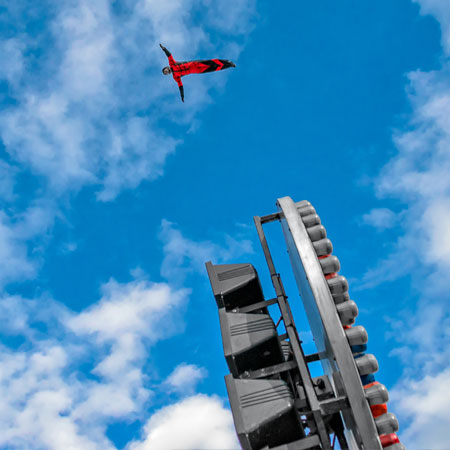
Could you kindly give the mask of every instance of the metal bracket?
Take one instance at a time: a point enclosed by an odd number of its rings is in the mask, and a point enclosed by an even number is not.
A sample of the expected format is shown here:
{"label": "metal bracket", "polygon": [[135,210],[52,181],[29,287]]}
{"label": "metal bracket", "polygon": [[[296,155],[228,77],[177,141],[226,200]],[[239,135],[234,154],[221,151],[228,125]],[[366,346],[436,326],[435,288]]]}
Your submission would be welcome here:
{"label": "metal bracket", "polygon": [[283,363],[260,369],[252,371],[248,371],[243,374],[240,378],[249,378],[254,379],[261,378],[284,372],[298,367],[295,361],[289,361]]}

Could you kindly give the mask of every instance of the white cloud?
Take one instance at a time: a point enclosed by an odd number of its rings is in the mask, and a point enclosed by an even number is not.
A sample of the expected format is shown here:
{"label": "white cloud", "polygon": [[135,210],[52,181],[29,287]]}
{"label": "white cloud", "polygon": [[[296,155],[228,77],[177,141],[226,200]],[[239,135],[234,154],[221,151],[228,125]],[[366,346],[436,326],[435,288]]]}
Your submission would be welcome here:
{"label": "white cloud", "polygon": [[35,265],[28,260],[27,248],[24,243],[16,238],[9,219],[4,212],[0,212],[0,279],[3,283],[12,279],[31,278],[35,273]]}
{"label": "white cloud", "polygon": [[17,169],[4,161],[0,160],[0,199],[10,202],[16,197],[14,195],[15,177],[17,174]]}
{"label": "white cloud", "polygon": [[216,2],[213,0],[202,0],[209,12],[209,20],[220,29],[229,32],[236,30],[240,33],[244,34],[249,32],[253,29],[252,19],[254,18],[256,6],[256,0],[230,0],[226,3],[222,2]]}
{"label": "white cloud", "polygon": [[[413,111],[408,129],[397,131],[393,140],[399,152],[384,167],[377,181],[377,196],[399,199],[405,206],[399,226],[403,233],[394,244],[392,253],[365,274],[362,287],[369,287],[409,274],[419,298],[416,305],[410,305],[391,320],[392,331],[390,337],[397,340],[399,346],[392,353],[400,358],[404,366],[404,371],[398,384],[392,391],[392,408],[400,416],[401,436],[409,449],[448,449],[448,404],[450,397],[446,382],[449,373],[450,325],[450,280],[448,276],[450,259],[450,63],[444,59],[441,70],[426,73],[418,71],[409,74],[409,96]],[[434,14],[441,24],[443,49],[446,55],[450,55],[450,2],[434,0],[417,0],[424,14]]]}
{"label": "white cloud", "polygon": [[422,14],[430,14],[436,17],[439,22],[441,26],[442,34],[442,44],[446,53],[450,55],[450,12],[449,5],[447,0],[412,0],[415,2],[420,4]]}
{"label": "white cloud", "polygon": [[203,395],[196,395],[173,405],[168,406],[158,411],[150,418],[145,427],[145,435],[141,441],[136,441],[129,446],[128,450],[147,450],[151,449],[166,450],[231,450],[240,448],[235,433],[230,411],[224,408],[222,401],[216,397],[211,397]]}
{"label": "white cloud", "polygon": [[75,421],[68,415],[78,394],[76,388],[63,380],[63,371],[66,367],[68,362],[68,356],[64,348],[48,344],[47,348],[41,351],[19,352],[11,354],[1,351],[1,363],[9,369],[6,373],[2,371],[0,379],[0,389],[2,396],[1,429],[0,444],[2,448],[18,448],[25,449],[38,448],[55,449],[66,448],[81,449],[112,448],[105,438],[99,441],[100,446],[87,436],[85,431],[80,429],[80,424]]}
{"label": "white cloud", "polygon": [[[180,142],[164,134],[157,121],[163,119],[192,119],[208,99],[207,91],[215,84],[210,78],[201,77],[193,82],[193,95],[186,89],[191,106],[186,114],[179,103],[176,85],[170,79],[162,77],[160,69],[166,59],[157,43],[164,42],[181,59],[195,58],[201,46],[208,48],[208,52],[217,51],[209,40],[207,29],[222,28],[225,22],[228,35],[237,36],[250,32],[247,26],[255,11],[254,1],[234,0],[232,7],[227,6],[225,15],[221,1],[208,1],[207,18],[199,23],[195,18],[202,0],[173,0],[161,2],[157,0],[141,0],[135,3],[124,2],[125,14],[118,14],[108,0],[74,2],[66,0],[53,3],[57,15],[47,26],[47,41],[36,40],[35,36],[23,34],[14,39],[2,42],[4,63],[8,57],[13,62],[3,77],[21,79],[20,87],[11,90],[18,106],[10,106],[2,115],[1,137],[12,158],[48,180],[54,194],[80,189],[87,184],[99,186],[98,198],[103,201],[112,200],[120,191],[138,186],[142,181],[154,179],[162,175],[165,161]],[[40,59],[39,73],[45,84],[36,82],[26,70],[23,49],[37,44],[42,45],[46,57]],[[164,100],[170,91],[170,101]]]}
{"label": "white cloud", "polygon": [[[143,369],[151,347],[177,330],[169,325],[174,321],[173,310],[181,303],[186,304],[188,292],[184,290],[175,290],[166,284],[156,284],[141,280],[120,284],[112,280],[103,287],[103,296],[98,302],[80,313],[75,313],[49,298],[34,300],[4,296],[0,301],[0,317],[5,325],[1,334],[22,339],[21,347],[13,349],[0,345],[0,444],[0,448],[93,449],[106,449],[115,448],[106,436],[107,426],[117,420],[126,420],[140,418],[152,394],[148,378]],[[162,321],[170,326],[161,327]]]}
{"label": "white cloud", "polygon": [[0,79],[4,79],[14,85],[23,70],[24,66],[23,50],[24,44],[18,39],[8,39],[0,42],[0,51],[1,59],[8,63],[6,64],[0,64]]}
{"label": "white cloud", "polygon": [[118,336],[133,334],[145,336],[151,340],[157,339],[171,327],[166,327],[162,330],[158,322],[158,317],[165,315],[170,316],[175,308],[179,308],[185,298],[188,294],[188,290],[181,290],[174,293],[168,285],[163,283],[153,284],[146,281],[137,281],[123,285],[111,280],[102,287],[103,296],[101,300],[69,321],[68,326],[77,334],[93,335],[101,342],[115,341]]}
{"label": "white cloud", "polygon": [[207,370],[192,364],[181,363],[183,364],[178,365],[165,381],[170,390],[185,396],[188,395],[192,395],[196,389],[198,383],[207,376]]}
{"label": "white cloud", "polygon": [[360,281],[355,284],[354,291],[360,291],[366,289],[370,289],[380,285],[380,284],[396,280],[410,273],[414,268],[418,272],[422,269],[417,266],[416,255],[412,255],[414,247],[417,243],[414,235],[411,233],[400,236],[394,244],[392,252],[385,258],[377,262],[374,267],[371,267],[365,272]]}
{"label": "white cloud", "polygon": [[396,223],[397,217],[395,213],[391,210],[386,208],[374,208],[368,213],[363,215],[362,219],[365,224],[372,226],[376,228],[383,229],[392,228]]}
{"label": "white cloud", "polygon": [[425,216],[423,220],[423,227],[428,230],[428,249],[426,255],[429,262],[437,264],[444,270],[450,268],[450,198],[443,198],[433,203],[427,208]]}
{"label": "white cloud", "polygon": [[[35,197],[23,208],[6,209],[0,213],[0,283],[34,277],[39,266],[43,241],[70,195],[89,185],[97,188],[97,198],[102,201],[113,200],[123,189],[133,189],[145,180],[152,180],[162,175],[167,157],[174,152],[181,141],[164,133],[159,122],[168,119],[178,124],[190,124],[210,100],[209,90],[224,84],[227,74],[218,79],[197,77],[186,83],[186,98],[191,104],[188,110],[179,102],[177,89],[172,80],[162,77],[160,67],[165,64],[165,57],[158,47],[159,42],[165,43],[179,59],[195,58],[200,50],[208,54],[231,49],[234,58],[240,52],[239,44],[229,43],[230,35],[240,37],[249,31],[247,25],[253,13],[254,1],[236,0],[225,11],[219,1],[209,2],[208,17],[197,17],[203,0],[141,0],[122,3],[120,9],[106,0],[94,2],[66,0],[30,5],[20,0],[6,5],[5,11],[20,30],[16,36],[0,42],[0,77],[9,83],[9,95],[13,100],[1,113],[0,136],[11,163],[0,163],[0,196],[6,201],[14,201],[15,176],[20,171],[40,183]],[[106,435],[108,424],[141,417],[153,393],[144,369],[150,347],[183,327],[176,317],[187,302],[188,291],[175,289],[165,283],[155,284],[139,280],[124,285],[112,280],[103,287],[102,299],[78,314],[47,297],[36,300],[5,296],[0,299],[0,317],[5,318],[1,332],[21,344],[13,350],[4,345],[0,346],[0,448],[103,449],[115,448]],[[216,398],[198,396],[195,401],[179,404],[203,423],[203,414],[213,414],[207,424],[213,436],[192,436],[192,445],[212,447],[235,442],[230,414]],[[195,382],[205,375],[201,368],[189,365],[172,374],[171,384],[175,389],[190,370]],[[225,237],[229,249],[222,252],[226,255],[250,245]],[[193,258],[194,243],[185,240],[189,265],[200,258]],[[213,43],[207,33],[218,29],[229,34]],[[41,17],[40,28],[26,26],[28,17]],[[224,18],[216,20],[221,10]],[[206,244],[196,247],[205,251]]]}
{"label": "white cloud", "polygon": [[253,253],[252,244],[248,239],[239,239],[234,238],[229,235],[224,236],[225,244],[221,246],[209,241],[193,241],[183,236],[173,223],[163,219],[161,225],[160,238],[164,246],[163,248],[165,256],[161,268],[161,273],[166,279],[181,281],[190,273],[194,272],[205,273],[205,262],[214,259],[215,263],[224,262],[244,255]]}
{"label": "white cloud", "polygon": [[409,75],[410,85],[409,89],[410,99],[414,109],[409,130],[397,132],[393,138],[399,153],[386,164],[377,182],[377,192],[380,197],[390,197],[399,198],[408,205],[402,216],[402,226],[405,232],[400,239],[395,253],[398,265],[402,265],[413,256],[414,260],[425,262],[434,272],[445,271],[450,263],[449,249],[450,235],[448,224],[450,217],[450,136],[450,84],[449,80],[450,64],[446,63],[440,71],[427,73],[415,72]]}
{"label": "white cloud", "polygon": [[[188,398],[155,412],[145,427],[142,440],[133,442],[132,448],[144,448],[155,443],[158,447],[161,442],[179,444],[176,440],[170,441],[167,435],[172,425],[182,434],[187,426],[190,431],[189,439],[183,439],[183,444],[193,449],[238,448],[230,413],[218,398],[194,394],[198,383],[208,375],[206,369],[192,364],[181,363],[161,382],[155,361],[149,361],[149,352],[158,342],[184,330],[184,316],[190,293],[188,289],[178,289],[166,283],[150,283],[141,270],[134,270],[135,281],[123,284],[112,279],[101,287],[101,299],[77,313],[46,296],[38,299],[25,299],[19,296],[0,296],[0,320],[3,324],[0,334],[13,339],[13,349],[0,344],[0,448],[38,448],[111,449],[115,448],[107,436],[107,426],[118,422],[139,420],[144,418],[154,396],[159,392]],[[167,222],[166,231],[174,234],[176,239],[167,239],[174,245],[181,241],[182,267],[187,270],[192,264],[197,270],[198,258],[210,253],[210,243],[196,243],[183,238],[182,233]],[[227,257],[251,245],[236,242],[224,249],[215,244],[212,248],[216,254]],[[32,232],[47,226],[37,207],[25,216],[34,218]],[[170,256],[178,248],[169,245],[167,251]],[[29,229],[25,226],[22,234],[27,235]],[[181,419],[185,414],[189,414],[189,420]]]}
{"label": "white cloud", "polygon": [[[93,385],[85,402],[78,407],[76,413],[77,417],[85,417],[90,414],[97,414],[100,407],[112,416],[117,417],[137,411],[148,397],[149,393],[144,387],[144,375],[141,368],[147,354],[146,346],[166,337],[175,331],[173,324],[180,315],[175,309],[182,309],[186,304],[187,290],[174,291],[166,284],[153,284],[143,281],[138,281],[122,285],[112,280],[104,286],[102,299],[96,304],[67,321],[68,326],[76,335],[95,338],[100,349],[103,345],[110,349],[103,359],[95,366],[92,372],[110,381],[108,385]],[[163,319],[164,327],[160,326]],[[178,326],[178,332],[183,329]]]}
{"label": "white cloud", "polygon": [[374,286],[385,280],[391,280],[410,272],[413,266],[419,266],[415,270],[421,272],[426,268],[429,277],[432,272],[436,281],[440,278],[439,284],[443,293],[448,285],[448,279],[445,274],[450,264],[450,229],[449,225],[450,219],[450,148],[450,97],[449,66],[444,66],[441,71],[428,73],[416,72],[410,75],[410,98],[414,108],[410,129],[404,132],[398,131],[394,138],[399,153],[385,165],[377,182],[377,192],[380,197],[397,197],[407,204],[407,208],[402,212],[401,226],[405,232],[399,239],[391,255],[376,268],[369,271],[364,278],[365,285],[371,279]]}
{"label": "white cloud", "polygon": [[[200,53],[214,55],[222,50],[233,52],[228,58],[238,56],[241,44],[235,41],[250,31],[249,23],[254,15],[256,6],[253,0],[236,0],[224,10],[221,1],[208,1],[207,9],[203,0],[139,0],[135,2],[122,2],[120,8],[108,0],[91,1],[56,0],[32,5],[22,0],[6,6],[3,18],[19,25],[16,35],[0,41],[0,78],[9,82],[8,93],[12,100],[0,112],[0,138],[9,156],[9,163],[0,161],[0,198],[13,202],[16,173],[26,173],[28,177],[39,181],[40,187],[34,200],[22,210],[5,210],[0,219],[0,268],[6,266],[0,277],[0,284],[33,277],[40,265],[30,256],[31,247],[27,241],[38,237],[38,233],[29,238],[18,235],[19,229],[13,226],[17,217],[35,202],[45,204],[49,198],[53,200],[51,208],[42,214],[53,220],[74,193],[86,186],[94,186],[98,201],[112,201],[124,190],[137,188],[143,181],[151,181],[163,175],[166,160],[182,142],[176,135],[188,127],[192,131],[199,123],[198,114],[211,100],[210,91],[224,85],[228,75],[224,73],[217,77],[192,77],[186,81],[186,99],[189,109],[179,101],[177,85],[170,78],[161,76],[161,67],[166,64],[166,58],[158,44],[164,42],[178,59],[198,58]],[[164,132],[161,121],[170,121],[180,126],[171,137]],[[26,26],[37,17],[41,18],[40,27]],[[213,43],[208,33],[218,31],[222,33]]]}
{"label": "white cloud", "polygon": [[[41,250],[35,239],[42,243],[42,238],[52,227],[56,213],[51,202],[39,201],[30,205],[24,212],[10,216],[4,211],[0,210],[0,286],[11,281],[20,281],[34,277],[41,262],[42,255]],[[31,253],[27,243],[34,244]]]}
{"label": "white cloud", "polygon": [[[102,299],[85,310],[77,314],[49,298],[34,300],[5,296],[0,299],[0,320],[11,318],[2,329],[3,334],[22,338],[25,342],[16,350],[0,345],[0,447],[14,449],[46,448],[58,450],[62,448],[104,450],[116,448],[106,435],[107,426],[116,421],[128,421],[143,417],[156,387],[144,372],[150,348],[170,334],[170,328],[160,326],[174,320],[173,309],[187,303],[187,291],[171,289],[167,284],[154,284],[140,279],[123,285],[112,280],[102,287]],[[160,386],[161,391],[170,390],[191,396],[153,413],[142,430],[142,439],[130,442],[128,449],[156,448],[161,449],[239,449],[230,411],[224,407],[222,400],[214,396],[192,395],[196,384],[207,375],[206,369],[181,362]]]}
{"label": "white cloud", "polygon": [[397,413],[403,417],[402,441],[409,450],[448,450],[448,426],[450,422],[450,386],[448,382],[450,375],[450,368],[434,376],[427,375],[419,381],[412,379],[405,378],[392,393],[391,400],[395,403]]}

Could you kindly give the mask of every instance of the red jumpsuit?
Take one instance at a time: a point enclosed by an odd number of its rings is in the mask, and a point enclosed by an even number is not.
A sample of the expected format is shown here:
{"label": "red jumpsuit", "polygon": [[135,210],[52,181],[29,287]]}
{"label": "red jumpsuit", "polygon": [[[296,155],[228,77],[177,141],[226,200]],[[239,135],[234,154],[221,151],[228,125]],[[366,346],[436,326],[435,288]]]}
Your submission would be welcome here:
{"label": "red jumpsuit", "polygon": [[182,101],[184,102],[184,90],[181,78],[186,75],[213,72],[222,70],[231,67],[235,67],[234,63],[228,60],[220,59],[202,60],[198,60],[182,62],[176,62],[168,50],[160,44],[162,49],[166,53],[172,73],[174,79],[178,84]]}

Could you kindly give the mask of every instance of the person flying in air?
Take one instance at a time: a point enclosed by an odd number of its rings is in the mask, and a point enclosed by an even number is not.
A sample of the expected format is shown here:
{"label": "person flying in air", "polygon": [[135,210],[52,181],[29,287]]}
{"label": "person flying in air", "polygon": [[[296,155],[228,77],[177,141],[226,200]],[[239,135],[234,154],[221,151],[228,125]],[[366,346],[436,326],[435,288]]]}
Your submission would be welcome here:
{"label": "person flying in air", "polygon": [[168,58],[169,66],[164,67],[162,71],[164,75],[169,75],[171,72],[174,79],[178,84],[182,101],[184,102],[184,89],[181,78],[186,75],[212,72],[226,69],[232,67],[236,67],[234,63],[228,60],[220,59],[200,60],[176,62],[170,52],[161,43],[160,46]]}

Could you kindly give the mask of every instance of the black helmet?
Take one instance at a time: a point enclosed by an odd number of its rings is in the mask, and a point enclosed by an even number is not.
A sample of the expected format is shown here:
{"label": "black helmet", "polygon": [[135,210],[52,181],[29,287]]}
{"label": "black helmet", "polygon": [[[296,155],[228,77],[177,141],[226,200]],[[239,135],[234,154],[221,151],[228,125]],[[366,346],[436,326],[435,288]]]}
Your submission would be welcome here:
{"label": "black helmet", "polygon": [[166,75],[170,74],[172,70],[171,70],[170,66],[165,66],[162,70],[163,74]]}

